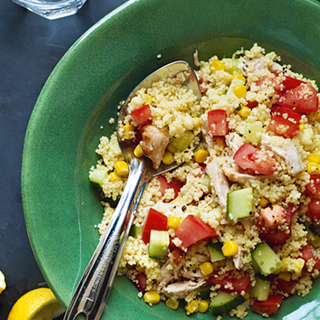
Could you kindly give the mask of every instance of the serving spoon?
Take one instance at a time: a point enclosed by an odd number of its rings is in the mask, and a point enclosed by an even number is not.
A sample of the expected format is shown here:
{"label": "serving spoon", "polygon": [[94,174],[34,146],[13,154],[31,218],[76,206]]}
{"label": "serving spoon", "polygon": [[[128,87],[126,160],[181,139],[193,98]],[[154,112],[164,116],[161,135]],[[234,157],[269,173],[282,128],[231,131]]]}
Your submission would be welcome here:
{"label": "serving spoon", "polygon": [[132,141],[128,140],[121,140],[119,136],[119,125],[128,113],[128,104],[136,93],[141,88],[149,88],[155,82],[175,77],[179,73],[187,73],[188,76],[183,85],[192,90],[200,103],[201,98],[201,94],[197,78],[193,69],[186,61],[175,61],[157,70],[142,81],[131,93],[125,102],[119,114],[117,129],[119,145],[129,167],[129,176],[124,191],[109,223],[107,228],[103,234],[95,251],[79,282],[64,316],[64,320],[75,320],[78,315],[83,314],[87,320],[98,320],[100,319],[111,289],[132,223],[138,206],[146,185],[150,179],[160,174],[171,170],[178,166],[177,164],[167,165],[161,164],[158,169],[154,169],[152,165],[152,161],[146,157],[138,158],[133,155],[134,147]]}

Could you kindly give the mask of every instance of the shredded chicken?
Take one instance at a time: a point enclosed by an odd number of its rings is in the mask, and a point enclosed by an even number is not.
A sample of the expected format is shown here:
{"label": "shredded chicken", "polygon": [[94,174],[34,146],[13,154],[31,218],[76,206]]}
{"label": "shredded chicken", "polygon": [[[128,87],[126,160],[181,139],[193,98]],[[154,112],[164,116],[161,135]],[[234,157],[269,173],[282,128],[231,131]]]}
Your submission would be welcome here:
{"label": "shredded chicken", "polygon": [[164,288],[163,291],[166,296],[175,296],[179,299],[183,298],[187,295],[194,290],[195,290],[202,286],[205,282],[205,281],[196,282],[192,281],[181,281],[183,282],[179,282],[173,283]]}
{"label": "shredded chicken", "polygon": [[228,147],[232,150],[233,156],[238,150],[244,143],[243,139],[236,133],[234,132],[230,133],[225,137],[225,139],[226,143]]}

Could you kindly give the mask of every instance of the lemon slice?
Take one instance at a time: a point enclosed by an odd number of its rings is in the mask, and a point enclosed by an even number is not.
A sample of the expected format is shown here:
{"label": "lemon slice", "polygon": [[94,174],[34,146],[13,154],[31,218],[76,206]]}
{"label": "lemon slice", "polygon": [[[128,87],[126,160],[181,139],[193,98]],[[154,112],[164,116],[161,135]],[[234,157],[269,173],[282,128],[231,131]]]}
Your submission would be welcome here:
{"label": "lemon slice", "polygon": [[0,270],[0,295],[5,288],[6,288],[6,284],[4,275]]}
{"label": "lemon slice", "polygon": [[51,320],[61,315],[65,311],[50,289],[46,288],[41,288],[30,291],[19,298],[12,308],[10,312],[7,320]]}

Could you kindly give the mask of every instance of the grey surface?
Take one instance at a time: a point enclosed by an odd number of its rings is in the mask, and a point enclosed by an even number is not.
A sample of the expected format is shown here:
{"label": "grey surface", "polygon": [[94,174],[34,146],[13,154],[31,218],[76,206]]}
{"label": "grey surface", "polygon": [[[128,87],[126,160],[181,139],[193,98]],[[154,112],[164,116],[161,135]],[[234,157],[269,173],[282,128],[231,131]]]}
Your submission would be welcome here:
{"label": "grey surface", "polygon": [[47,286],[34,258],[27,235],[23,214],[20,183],[22,154],[25,133],[29,119],[38,96],[46,80],[62,56],[80,36],[105,15],[126,1],[122,0],[89,0],[79,12],[73,16],[51,21],[36,15],[8,0],[1,0],[0,5],[0,182],[0,270],[6,275],[7,288],[0,296],[0,320],[6,320],[11,308],[17,299],[25,293],[33,289]]}

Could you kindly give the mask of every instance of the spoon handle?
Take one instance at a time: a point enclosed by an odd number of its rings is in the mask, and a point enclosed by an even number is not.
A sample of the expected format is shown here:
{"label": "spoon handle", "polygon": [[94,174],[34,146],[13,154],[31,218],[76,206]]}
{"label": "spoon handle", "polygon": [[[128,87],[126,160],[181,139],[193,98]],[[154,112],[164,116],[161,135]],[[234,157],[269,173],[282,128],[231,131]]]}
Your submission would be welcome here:
{"label": "spoon handle", "polygon": [[[135,159],[130,163],[130,172],[126,186],[107,229],[102,236],[98,245],[74,293],[70,303],[65,313],[64,320],[75,320],[78,314],[84,314],[87,320],[99,320],[101,316],[113,283],[122,254],[136,210],[145,187],[149,179],[145,163],[146,162]],[[126,219],[128,222],[125,229]],[[120,240],[121,234],[123,238]]]}

